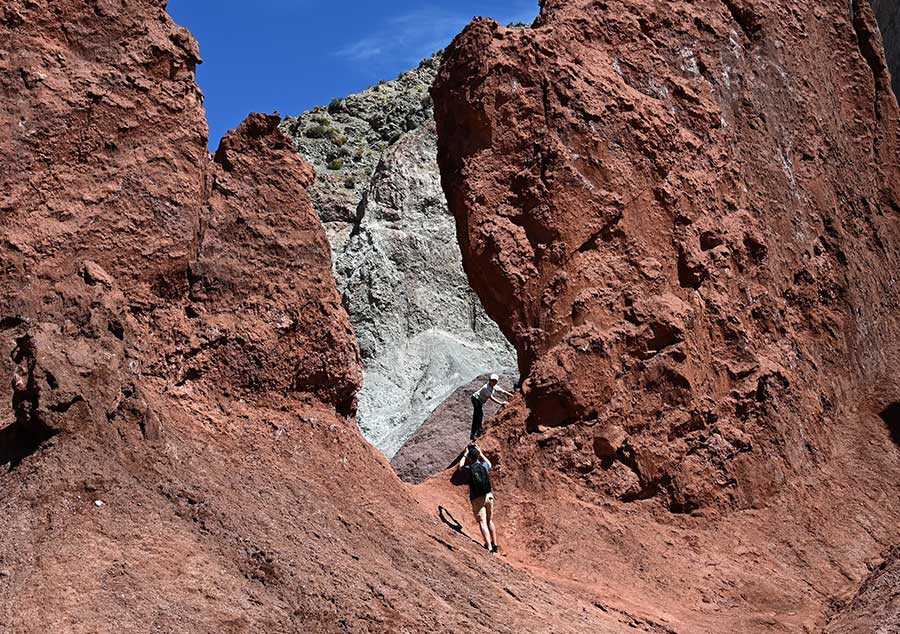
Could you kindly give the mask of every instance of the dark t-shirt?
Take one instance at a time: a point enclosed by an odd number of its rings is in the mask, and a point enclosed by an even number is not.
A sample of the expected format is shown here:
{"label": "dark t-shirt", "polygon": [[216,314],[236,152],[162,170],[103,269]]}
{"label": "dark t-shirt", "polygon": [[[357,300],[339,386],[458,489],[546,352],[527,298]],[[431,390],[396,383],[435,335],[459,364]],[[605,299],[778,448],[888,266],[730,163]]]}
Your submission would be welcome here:
{"label": "dark t-shirt", "polygon": [[[489,472],[491,467],[485,463],[481,462],[463,466],[462,470],[469,485],[469,491],[470,501],[486,495],[492,492],[492,486],[490,481]],[[484,482],[480,483],[475,481],[473,477],[473,468],[476,464],[480,464],[484,469]]]}

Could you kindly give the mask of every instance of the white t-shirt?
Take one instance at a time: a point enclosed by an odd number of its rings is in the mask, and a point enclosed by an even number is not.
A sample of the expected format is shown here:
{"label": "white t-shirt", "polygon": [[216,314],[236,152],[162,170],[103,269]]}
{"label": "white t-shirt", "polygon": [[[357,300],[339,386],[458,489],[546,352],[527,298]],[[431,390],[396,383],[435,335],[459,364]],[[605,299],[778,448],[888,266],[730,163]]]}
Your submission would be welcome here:
{"label": "white t-shirt", "polygon": [[495,388],[489,383],[486,384],[472,395],[479,400],[483,405],[489,400],[493,393]]}

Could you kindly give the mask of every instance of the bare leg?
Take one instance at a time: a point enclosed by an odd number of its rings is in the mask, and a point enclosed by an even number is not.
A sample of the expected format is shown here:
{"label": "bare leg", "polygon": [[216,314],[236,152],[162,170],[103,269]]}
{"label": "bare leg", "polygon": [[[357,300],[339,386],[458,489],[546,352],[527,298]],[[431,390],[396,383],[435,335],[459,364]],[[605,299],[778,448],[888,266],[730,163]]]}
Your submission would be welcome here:
{"label": "bare leg", "polygon": [[496,531],[492,516],[493,504],[486,506],[486,522],[488,526],[490,537],[491,544],[493,544],[496,548],[497,544]]}
{"label": "bare leg", "polygon": [[476,514],[475,517],[479,524],[479,527],[487,548],[490,549],[493,543],[492,542],[487,520]]}

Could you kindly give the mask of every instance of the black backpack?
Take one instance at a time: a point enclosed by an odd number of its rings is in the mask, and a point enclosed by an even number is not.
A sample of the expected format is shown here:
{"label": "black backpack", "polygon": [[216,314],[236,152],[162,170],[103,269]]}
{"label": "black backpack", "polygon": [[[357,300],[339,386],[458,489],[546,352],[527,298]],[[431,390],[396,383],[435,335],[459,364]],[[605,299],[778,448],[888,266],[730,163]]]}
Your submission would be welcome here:
{"label": "black backpack", "polygon": [[470,499],[475,499],[486,495],[492,491],[490,479],[488,471],[484,463],[477,461],[469,467],[470,479]]}

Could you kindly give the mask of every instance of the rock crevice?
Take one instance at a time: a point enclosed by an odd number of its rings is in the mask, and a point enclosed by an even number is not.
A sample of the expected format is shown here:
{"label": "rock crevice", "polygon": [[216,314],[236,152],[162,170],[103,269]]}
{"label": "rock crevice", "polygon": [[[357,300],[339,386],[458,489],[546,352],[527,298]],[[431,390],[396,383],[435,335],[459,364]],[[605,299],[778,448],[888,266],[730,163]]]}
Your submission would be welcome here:
{"label": "rock crevice", "polygon": [[[437,141],[429,90],[441,59],[435,56],[397,78],[296,117],[287,118],[281,128],[292,137],[299,153],[315,166],[318,178],[309,193],[331,241],[336,281],[360,344],[366,376],[359,401],[359,422],[364,435],[390,458],[439,405],[459,387],[485,371],[500,370],[515,364],[512,348],[488,316],[464,276],[453,220],[440,187],[436,161]],[[461,430],[467,421],[459,420]]]}

